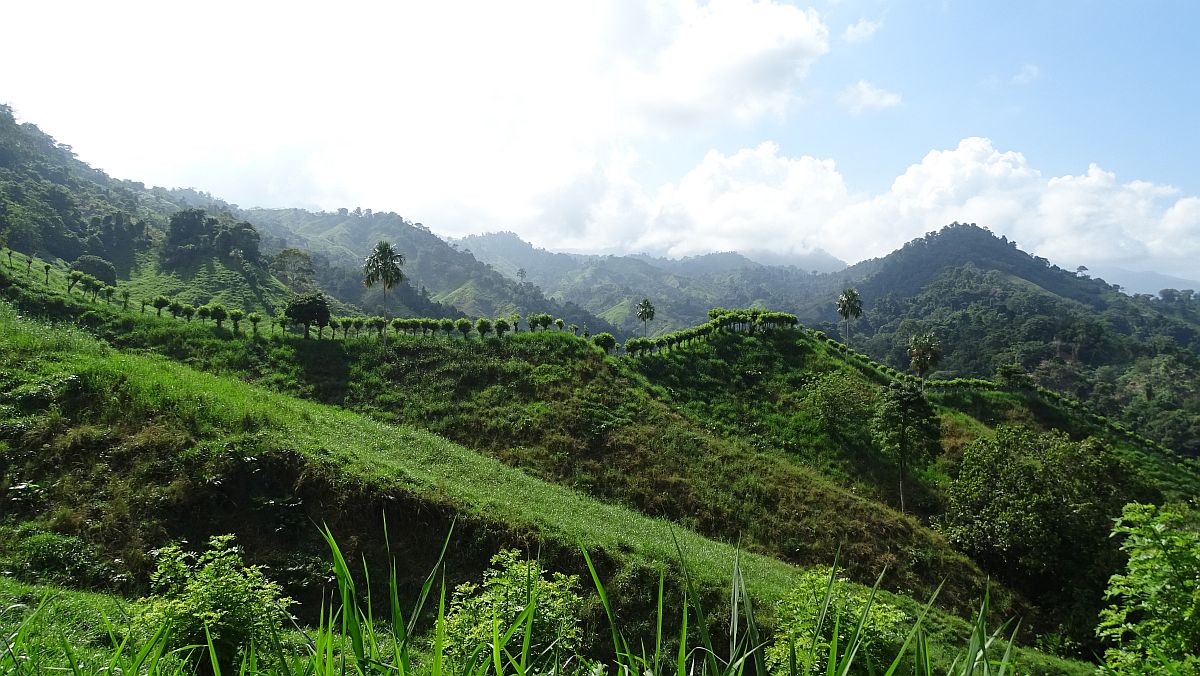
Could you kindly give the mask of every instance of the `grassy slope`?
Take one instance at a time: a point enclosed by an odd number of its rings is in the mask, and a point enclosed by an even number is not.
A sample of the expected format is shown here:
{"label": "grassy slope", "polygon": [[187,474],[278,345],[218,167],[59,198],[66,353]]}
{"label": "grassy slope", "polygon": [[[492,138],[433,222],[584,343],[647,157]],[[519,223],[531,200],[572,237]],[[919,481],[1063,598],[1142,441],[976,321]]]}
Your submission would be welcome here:
{"label": "grassy slope", "polygon": [[151,298],[160,294],[197,306],[213,302],[222,303],[227,309],[240,308],[247,312],[255,310],[269,314],[285,306],[292,292],[263,269],[247,272],[252,268],[237,269],[227,262],[215,257],[177,271],[162,270],[155,252],[145,252],[139,256],[128,280],[119,284],[129,288],[135,298]]}
{"label": "grassy slope", "polygon": [[[0,341],[7,347],[0,363],[5,375],[6,408],[32,413],[56,409],[68,416],[78,406],[78,421],[94,425],[178,425],[188,430],[197,443],[189,452],[218,453],[228,450],[265,456],[288,454],[332,466],[335,473],[392,493],[415,497],[428,510],[446,509],[467,524],[488,524],[507,531],[530,533],[567,551],[576,542],[586,543],[621,569],[659,566],[675,557],[674,536],[698,582],[708,589],[724,586],[735,554],[733,548],[618,506],[602,503],[569,489],[544,482],[429,433],[402,426],[391,426],[336,408],[277,395],[234,380],[201,373],[157,357],[118,353],[73,330],[19,319],[10,307],[0,307]],[[797,569],[767,557],[743,554],[742,565],[752,589],[768,605],[794,585]],[[962,625],[944,620],[943,630],[961,630]]]}
{"label": "grassy slope", "polygon": [[[743,440],[735,427],[716,427],[711,419],[684,415],[620,360],[608,359],[586,342],[554,330],[488,341],[400,336],[384,351],[373,337],[347,341],[275,341],[233,342],[214,337],[213,326],[135,315],[117,319],[98,329],[114,344],[127,348],[152,349],[204,370],[256,381],[277,390],[367,412],[378,419],[421,426],[543,478],[684,526],[795,563],[812,565],[829,562],[840,549],[851,577],[867,583],[886,567],[886,587],[925,595],[944,580],[943,606],[966,613],[983,587],[985,575],[930,528],[867,497],[876,493],[860,481],[832,481],[817,470],[828,468],[796,456],[784,447]],[[811,448],[826,446],[830,440],[793,427]],[[825,358],[810,368],[836,369],[840,365]],[[59,311],[58,316],[78,315],[78,308]],[[1001,607],[1012,600],[1000,593]]]}

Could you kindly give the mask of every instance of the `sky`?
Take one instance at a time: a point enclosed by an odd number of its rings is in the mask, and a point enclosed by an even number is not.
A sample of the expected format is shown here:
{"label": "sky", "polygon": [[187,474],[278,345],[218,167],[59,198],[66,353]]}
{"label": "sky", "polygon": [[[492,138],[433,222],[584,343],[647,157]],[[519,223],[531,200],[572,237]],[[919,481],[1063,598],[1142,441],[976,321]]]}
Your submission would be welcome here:
{"label": "sky", "polygon": [[111,175],[156,185],[202,189],[241,206],[358,207],[397,212],[447,237],[507,229],[549,250],[687,255],[726,250],[827,251],[849,262],[877,256],[953,221],[978,223],[1065,267],[1106,265],[1200,278],[1200,57],[1200,2],[1031,2],[714,0],[455,2],[74,2],[9,0],[0,50],[0,100]]}

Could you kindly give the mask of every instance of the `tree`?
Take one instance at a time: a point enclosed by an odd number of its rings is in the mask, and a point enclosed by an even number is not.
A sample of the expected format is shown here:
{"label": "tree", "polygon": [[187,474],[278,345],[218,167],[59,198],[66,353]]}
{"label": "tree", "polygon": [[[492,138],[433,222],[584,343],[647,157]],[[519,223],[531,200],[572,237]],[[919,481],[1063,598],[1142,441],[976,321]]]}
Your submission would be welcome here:
{"label": "tree", "polygon": [[189,304],[183,304],[181,308],[180,314],[184,317],[186,321],[190,323],[192,317],[196,314],[197,310],[193,305]]}
{"label": "tree", "polygon": [[151,304],[156,310],[156,316],[161,317],[161,313],[162,309],[168,307],[171,302],[168,298],[162,295],[158,295],[152,300]]}
{"label": "tree", "polygon": [[[297,324],[304,325],[304,338],[308,340],[311,324],[318,323],[327,324],[330,314],[328,302],[324,294],[318,292],[295,297],[288,304],[284,312],[287,318]],[[382,320],[381,324],[386,325]]]}
{"label": "tree", "polygon": [[494,323],[494,330],[498,337],[502,337],[510,328],[508,321],[503,318],[497,318]]}
{"label": "tree", "polygon": [[899,493],[901,512],[905,511],[903,486],[908,468],[924,466],[940,449],[940,425],[931,405],[922,392],[912,385],[895,382],[885,392],[877,408],[872,425],[873,437],[883,452],[897,463],[899,475]]}
{"label": "tree", "polygon": [[479,333],[481,341],[487,334],[491,333],[493,327],[492,322],[488,319],[480,317],[475,324],[475,329]]}
{"label": "tree", "polygon": [[128,310],[128,304],[131,294],[130,290],[127,288],[122,288],[120,291],[120,296],[122,300],[123,306],[123,310]]}
{"label": "tree", "polygon": [[613,349],[616,346],[617,342],[615,338],[612,334],[605,332],[597,334],[592,338],[592,342],[603,349],[607,353]]}
{"label": "tree", "polygon": [[469,319],[461,318],[455,321],[455,327],[462,335],[465,340],[472,329],[472,324]]}
{"label": "tree", "polygon": [[527,275],[526,269],[522,267],[516,271],[516,275],[521,283],[525,283]]}
{"label": "tree", "polygon": [[636,316],[638,320],[643,322],[644,326],[644,336],[648,336],[648,322],[653,320],[655,316],[655,308],[648,298],[643,298],[636,307]]}
{"label": "tree", "polygon": [[45,283],[48,287],[49,283],[49,277],[51,269],[51,265],[48,263],[43,264],[43,269],[45,273]]}
{"label": "tree", "polygon": [[908,348],[911,366],[919,378],[924,376],[927,371],[937,364],[941,356],[941,350],[940,345],[934,336],[930,333],[919,333],[910,337]]}
{"label": "tree", "polygon": [[245,316],[244,311],[238,308],[234,308],[229,311],[229,318],[233,325],[233,331],[240,334],[239,323]]}
{"label": "tree", "polygon": [[285,248],[272,257],[268,270],[282,282],[293,290],[299,293],[309,293],[315,290],[315,272],[311,255],[307,252],[296,248]]}
{"label": "tree", "polygon": [[[344,326],[343,320],[331,317],[329,320],[329,325],[331,329],[332,338],[336,339],[337,335],[337,331],[339,328]],[[345,330],[343,327],[343,337],[345,337]]]}
{"label": "tree", "polygon": [[79,271],[97,278],[110,285],[115,285],[117,280],[115,268],[112,263],[100,257],[92,255],[83,255],[71,264],[71,269]]}
{"label": "tree", "polygon": [[1096,636],[1116,645],[1105,652],[1106,665],[1116,673],[1143,673],[1147,665],[1155,665],[1155,672],[1166,662],[1173,667],[1160,673],[1200,674],[1200,515],[1184,505],[1157,506],[1149,504],[1127,504],[1112,531],[1112,536],[1125,536],[1120,547],[1128,556],[1124,573],[1112,575],[1104,597],[1113,603],[1101,612]]}
{"label": "tree", "polygon": [[560,331],[564,330],[564,326],[565,322],[562,318],[558,318],[553,321],[557,330]]}
{"label": "tree", "polygon": [[521,319],[520,313],[514,313],[509,316],[509,320],[512,326],[513,333],[520,332],[519,323]]}
{"label": "tree", "polygon": [[981,436],[964,447],[958,474],[946,492],[946,508],[941,529],[957,548],[1026,594],[1061,609],[1059,621],[1071,628],[1069,634],[1078,641],[1093,633],[1106,579],[1120,567],[1119,553],[1108,531],[1129,499],[1159,499],[1142,488],[1137,472],[1099,439],[1072,440],[1062,432],[1039,433],[1019,425],[1000,425],[993,436]]}
{"label": "tree", "polygon": [[257,336],[259,324],[263,318],[261,314],[257,312],[251,312],[245,318],[252,324],[252,334]]}
{"label": "tree", "polygon": [[215,322],[218,328],[222,328],[222,324],[225,319],[228,318],[228,312],[224,306],[218,303],[215,303],[210,306],[210,316]]}
{"label": "tree", "polygon": [[861,298],[855,288],[845,288],[837,299],[836,304],[837,312],[842,317],[845,322],[846,330],[846,343],[850,344],[850,318],[856,319],[861,317],[863,310]]}
{"label": "tree", "polygon": [[404,256],[388,242],[380,240],[375,246],[364,262],[363,267],[364,278],[363,282],[366,287],[370,288],[377,284],[382,285],[384,314],[386,315],[386,292],[404,279],[401,267],[404,263]]}
{"label": "tree", "polygon": [[177,320],[183,311],[184,304],[176,299],[172,299],[168,307],[168,310]]}
{"label": "tree", "polygon": [[72,291],[74,287],[82,281],[86,274],[81,271],[77,270],[72,270],[68,275],[68,282],[67,287],[68,295]]}
{"label": "tree", "polygon": [[211,317],[211,309],[212,309],[209,305],[205,305],[198,308],[197,313],[203,324]]}

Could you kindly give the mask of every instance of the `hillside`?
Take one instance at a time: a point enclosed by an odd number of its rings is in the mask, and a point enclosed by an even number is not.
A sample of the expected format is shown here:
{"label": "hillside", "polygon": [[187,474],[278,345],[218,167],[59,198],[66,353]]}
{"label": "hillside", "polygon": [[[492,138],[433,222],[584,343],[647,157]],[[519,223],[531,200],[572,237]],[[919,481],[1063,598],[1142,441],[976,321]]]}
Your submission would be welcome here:
{"label": "hillside", "polygon": [[[857,283],[865,308],[863,317],[853,323],[854,343],[882,361],[899,368],[908,364],[907,341],[914,333],[931,332],[942,345],[942,358],[933,377],[990,377],[1001,365],[1016,364],[1036,383],[1084,401],[1103,414],[1117,418],[1174,449],[1192,455],[1200,454],[1200,313],[1200,298],[1167,290],[1165,297],[1129,296],[1083,273],[1065,271],[1017,249],[1015,244],[973,225],[956,225],[911,243],[881,260],[871,262],[872,273]],[[811,315],[831,322],[838,319],[830,301],[810,309]]]}
{"label": "hillside", "polygon": [[275,246],[302,248],[320,256],[329,267],[357,269],[371,247],[379,240],[391,241],[406,257],[405,270],[412,286],[427,291],[429,299],[451,305],[470,316],[499,317],[515,313],[549,313],[581,326],[587,325],[592,333],[607,332],[621,333],[619,329],[581,307],[547,298],[534,286],[519,283],[502,275],[467,252],[453,248],[420,224],[411,222],[395,213],[340,209],[336,212],[314,212],[298,209],[251,209],[238,212],[276,241]]}
{"label": "hillside", "polygon": [[[601,316],[632,335],[644,329],[633,308],[643,298],[651,298],[657,312],[648,328],[651,334],[663,334],[702,322],[709,308],[759,306],[791,311],[801,307],[796,300],[816,297],[837,288],[842,273],[816,274],[807,267],[763,265],[735,252],[717,253],[680,259],[668,259],[641,255],[605,256],[555,253],[533,247],[510,232],[469,236],[457,241],[463,248],[509,277],[518,278],[518,271],[524,271],[526,282],[542,289],[549,297],[573,303]],[[842,267],[826,263],[821,269]]]}
{"label": "hillside", "polygon": [[797,269],[760,265],[736,254],[716,254],[672,262],[648,257],[584,256],[540,251],[507,232],[464,238],[461,244],[508,275],[522,268],[529,283],[542,287],[549,296],[570,300],[634,332],[642,328],[633,311],[640,298],[649,297],[657,310],[649,332],[661,335],[702,321],[709,307],[761,306],[796,312],[802,320],[839,336],[845,329],[833,302],[844,287],[857,287],[866,312],[852,324],[854,344],[895,369],[908,367],[907,341],[916,332],[931,332],[943,345],[936,377],[991,377],[1001,365],[1018,363],[1036,383],[1076,398],[1184,453],[1200,453],[1200,350],[1200,295],[1166,289],[1167,296],[1129,295],[1102,280],[1062,269],[1020,250],[1016,243],[974,225],[954,224],[878,259],[867,260],[835,273],[814,275]]}
{"label": "hillside", "polygon": [[[44,325],[17,318],[13,311],[0,306],[0,339],[8,348],[0,359],[3,382],[3,480],[6,486],[45,486],[33,493],[23,492],[5,527],[10,547],[46,531],[84,537],[92,546],[70,554],[100,557],[73,563],[71,570],[92,571],[101,577],[77,580],[92,584],[109,577],[135,584],[149,563],[148,550],[165,538],[197,538],[212,532],[235,532],[257,560],[270,563],[313,609],[323,573],[313,560],[322,543],[310,523],[323,521],[372,559],[380,556],[379,513],[389,522],[406,590],[415,585],[453,517],[458,523],[450,569],[468,575],[499,546],[537,541],[544,560],[560,569],[579,570],[574,544],[584,541],[603,564],[606,577],[616,581],[614,601],[634,616],[647,610],[637,594],[660,566],[673,560],[676,539],[697,585],[711,593],[725,585],[735,549],[526,475],[438,437],[406,426],[385,425],[339,409],[280,396],[231,379],[199,373],[160,358],[119,353],[66,327]],[[798,570],[769,557],[741,554],[741,567],[757,596],[768,607],[794,584]],[[940,620],[939,641],[955,641],[965,627],[947,618]],[[1044,674],[1068,666],[1030,654],[1026,658]],[[915,610],[910,602],[890,596],[890,601]]]}
{"label": "hillside", "polygon": [[[1105,504],[1108,511],[1131,499],[1200,493],[1195,471],[1076,417],[1072,412],[1023,394],[937,395],[945,439],[938,463],[909,477],[909,495],[921,520],[896,513],[895,471],[855,419],[870,417],[890,376],[862,365],[807,332],[775,331],[765,334],[721,333],[701,342],[633,360],[614,360],[570,333],[551,331],[485,340],[398,334],[385,349],[375,337],[308,341],[277,336],[233,339],[214,328],[79,300],[18,275],[4,287],[16,302],[65,318],[78,317],[118,348],[156,351],[194,367],[361,412],[383,422],[412,425],[431,430],[536,476],[653,516],[665,517],[695,531],[786,561],[808,565],[827,563],[840,548],[852,578],[869,582],[885,564],[887,588],[922,595],[944,581],[940,605],[958,612],[969,611],[985,574],[925,521],[944,512],[962,447],[1005,421],[1065,431],[1074,439],[1105,438],[1130,478]],[[1004,565],[988,571],[1017,585],[1016,596],[997,598],[1021,610],[1030,625],[1047,627],[1076,612],[1068,601],[1013,577]],[[1106,541],[1108,515],[1090,536]],[[1086,538],[1062,550],[1076,552]],[[1107,576],[1087,574],[1092,583]]]}

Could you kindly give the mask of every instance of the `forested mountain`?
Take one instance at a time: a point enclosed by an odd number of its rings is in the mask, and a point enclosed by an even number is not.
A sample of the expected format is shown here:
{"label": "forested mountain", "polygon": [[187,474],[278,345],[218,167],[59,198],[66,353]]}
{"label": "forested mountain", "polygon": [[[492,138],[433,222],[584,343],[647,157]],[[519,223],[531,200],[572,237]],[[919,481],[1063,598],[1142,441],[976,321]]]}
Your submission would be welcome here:
{"label": "forested mountain", "polygon": [[702,321],[711,306],[759,306],[791,311],[799,307],[796,299],[811,298],[834,292],[845,277],[842,273],[816,274],[807,268],[762,265],[738,253],[726,252],[679,259],[660,258],[642,255],[604,256],[555,253],[536,248],[507,232],[468,236],[457,243],[508,276],[516,278],[522,270],[527,281],[543,289],[548,296],[577,304],[631,333],[644,329],[634,310],[641,298],[651,298],[657,313],[648,327],[651,334],[667,333]]}
{"label": "forested mountain", "polygon": [[1088,402],[1101,412],[1121,419],[1177,450],[1200,454],[1200,323],[1200,295],[1188,290],[1165,290],[1161,296],[1127,293],[1082,271],[1067,271],[1020,250],[1016,243],[973,224],[954,224],[878,259],[864,261],[839,272],[816,275],[793,268],[760,265],[730,252],[673,261],[639,256],[588,256],[554,253],[532,247],[509,232],[463,238],[462,245],[506,274],[517,275],[519,270],[553,297],[571,300],[634,332],[641,326],[634,309],[640,298],[649,297],[657,310],[650,333],[664,333],[702,320],[708,307],[757,305],[796,312],[802,320],[839,334],[847,328],[836,312],[834,300],[843,288],[856,287],[864,303],[864,315],[853,321],[851,337],[856,346],[895,368],[908,366],[908,342],[913,334],[931,332],[940,343],[942,354],[936,377],[991,377],[1001,365],[1018,364],[1034,382]]}
{"label": "forested mountain", "polygon": [[[943,354],[934,377],[990,377],[1002,366],[1016,364],[1033,382],[1075,397],[1184,453],[1200,455],[1200,296],[1189,290],[1164,289],[1158,297],[1141,294],[1129,297],[1101,279],[1089,278],[1084,271],[1069,272],[1019,250],[1016,244],[974,225],[956,224],[912,242],[887,257],[851,268],[873,270],[856,284],[864,302],[863,316],[852,323],[853,344],[896,368],[908,365],[907,343],[914,333],[933,333]],[[834,322],[838,320],[831,301],[812,306],[808,316]]]}
{"label": "forested mountain", "polygon": [[253,222],[274,240],[273,247],[297,247],[312,252],[318,261],[333,269],[356,269],[371,247],[380,240],[388,240],[406,256],[405,270],[413,286],[419,289],[422,296],[453,307],[473,317],[499,317],[515,313],[548,313],[589,329],[590,333],[622,331],[582,307],[545,297],[539,288],[504,276],[466,251],[454,248],[432,233],[422,224],[412,222],[395,213],[343,208],[333,212],[312,212],[300,209],[250,209],[238,212]]}

